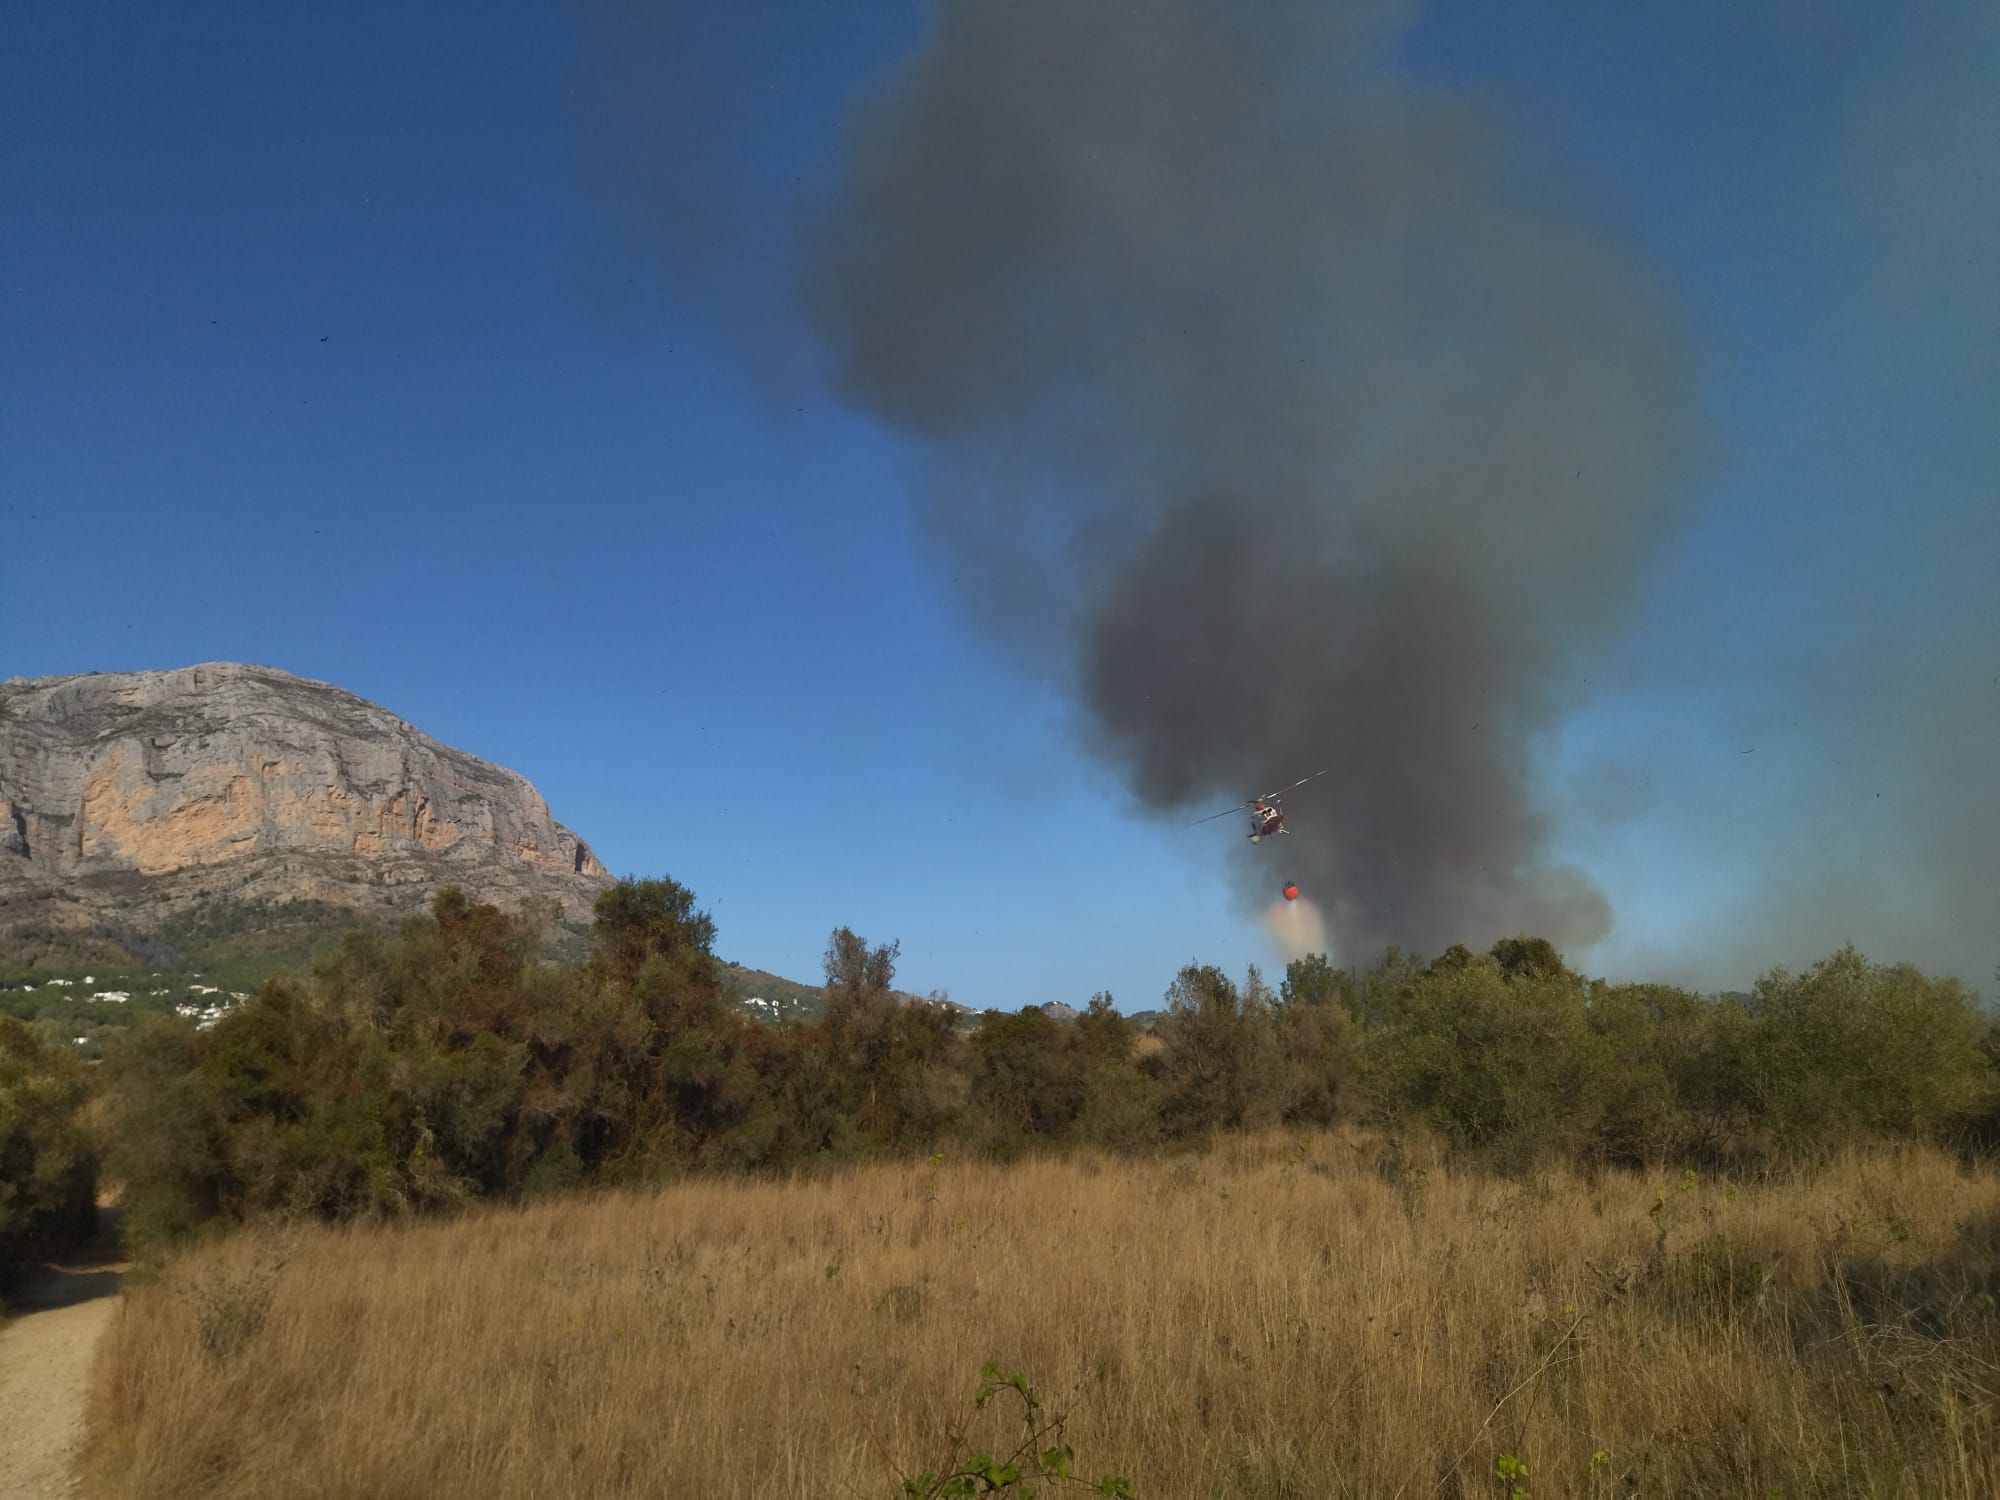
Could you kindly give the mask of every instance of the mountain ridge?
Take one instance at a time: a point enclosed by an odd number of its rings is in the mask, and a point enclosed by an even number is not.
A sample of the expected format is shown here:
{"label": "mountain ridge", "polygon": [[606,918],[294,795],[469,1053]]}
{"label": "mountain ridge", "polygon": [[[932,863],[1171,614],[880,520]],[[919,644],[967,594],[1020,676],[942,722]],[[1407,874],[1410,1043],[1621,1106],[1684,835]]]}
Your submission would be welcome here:
{"label": "mountain ridge", "polygon": [[[303,966],[351,926],[386,931],[448,884],[504,908],[536,907],[554,922],[555,949],[576,950],[591,917],[590,904],[615,878],[522,775],[435,739],[401,716],[337,685],[260,663],[210,662],[174,669],[10,677],[0,682],[0,984],[104,972],[203,971],[248,989],[270,973]],[[824,1011],[821,987],[719,959],[724,997],[741,1012],[769,1022],[813,1021]],[[936,1006],[965,1021],[978,1013],[944,998],[893,991],[898,1004]]]}
{"label": "mountain ridge", "polygon": [[569,923],[580,923],[613,877],[583,839],[557,820],[526,777],[432,738],[406,719],[336,685],[263,664],[211,662],[165,670],[9,678],[0,683],[0,930],[38,925],[71,931],[107,926],[141,935],[207,904],[306,902],[377,914],[414,909],[447,883],[501,905],[547,905]]}

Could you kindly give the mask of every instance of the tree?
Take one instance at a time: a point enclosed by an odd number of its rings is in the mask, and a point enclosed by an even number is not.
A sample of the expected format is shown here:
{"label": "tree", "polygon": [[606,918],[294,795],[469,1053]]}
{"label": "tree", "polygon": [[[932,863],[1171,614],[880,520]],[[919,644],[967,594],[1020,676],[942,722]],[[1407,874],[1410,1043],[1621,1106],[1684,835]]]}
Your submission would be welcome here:
{"label": "tree", "polygon": [[[1509,980],[1528,979],[1576,978],[1566,966],[1560,953],[1547,939],[1522,934],[1497,941],[1489,951],[1504,978]],[[1455,945],[1434,967],[1443,972],[1465,968],[1470,956]],[[1446,965],[1446,957],[1453,961]]]}
{"label": "tree", "polygon": [[995,1133],[992,1145],[1007,1148],[1030,1136],[1053,1140],[1069,1135],[1083,1102],[1083,1083],[1075,1034],[1036,1005],[1012,1014],[990,1013],[972,1040],[972,1096],[978,1113]]}
{"label": "tree", "polygon": [[1345,971],[1335,968],[1324,954],[1310,954],[1289,963],[1281,987],[1277,1025],[1282,1083],[1280,1098],[1281,1117],[1289,1124],[1320,1125],[1332,1123],[1342,1111],[1354,1071],[1359,1028],[1347,1003],[1354,984]]}
{"label": "tree", "polygon": [[891,991],[900,942],[870,948],[866,940],[845,925],[831,932],[824,955],[824,1024],[836,1055],[854,1077],[877,1068],[885,1056],[896,1007]]}
{"label": "tree", "polygon": [[670,878],[626,878],[599,895],[594,905],[593,936],[601,961],[616,975],[630,983],[651,960],[662,959],[694,976],[712,970],[715,926],[708,914],[696,911],[694,893]]}
{"label": "tree", "polygon": [[95,1161],[79,1117],[88,1092],[81,1067],[56,1047],[39,1039],[24,1023],[0,1017],[0,1290],[5,1290],[20,1269],[85,1237],[94,1223]]}
{"label": "tree", "polygon": [[846,1129],[857,1137],[856,1146],[908,1144],[932,1139],[965,1100],[966,1081],[956,1062],[959,1043],[948,1011],[929,1005],[900,1005],[891,989],[900,943],[873,946],[845,925],[831,933],[823,959],[825,1008],[822,1026],[832,1078],[843,1100]]}
{"label": "tree", "polygon": [[1158,1088],[1135,1055],[1136,1028],[1116,1007],[1109,992],[1099,992],[1073,1024],[1074,1049],[1081,1074],[1082,1098],[1075,1129],[1081,1139],[1117,1151],[1135,1151],[1158,1140],[1160,1132]]}
{"label": "tree", "polygon": [[107,1049],[100,1081],[106,1107],[102,1133],[106,1172],[123,1186],[125,1199],[124,1241],[137,1252],[182,1236],[223,1210],[222,1131],[198,1068],[210,1038],[179,1017],[145,1017]]}
{"label": "tree", "polygon": [[1093,996],[1086,1010],[1077,1016],[1073,1028],[1077,1053],[1086,1069],[1104,1064],[1128,1061],[1131,1057],[1133,1041],[1133,1024],[1117,1009],[1109,992],[1099,992]]}
{"label": "tree", "polygon": [[845,925],[831,932],[823,958],[826,1006],[830,1012],[837,1007],[864,1008],[889,996],[900,951],[899,941],[870,949],[866,940]]}
{"label": "tree", "polygon": [[1759,980],[1755,988],[1754,1090],[1763,1115],[1785,1143],[1820,1150],[1839,1137],[1872,1134],[1942,1136],[1969,1125],[1993,1107],[1995,1080],[1985,1050],[1991,1026],[1958,979],[1931,979],[1910,965],[1873,965],[1850,945],[1798,976],[1779,968]]}
{"label": "tree", "polygon": [[1280,989],[1281,999],[1286,1006],[1327,1004],[1341,999],[1345,993],[1347,977],[1344,972],[1334,967],[1325,954],[1309,954],[1289,963]]}
{"label": "tree", "polygon": [[[1453,943],[1431,963],[1425,973],[1434,976],[1460,972],[1472,965],[1476,958],[1463,944]],[[1496,944],[1496,957],[1498,948]]]}
{"label": "tree", "polygon": [[1582,990],[1566,979],[1508,977],[1494,957],[1482,957],[1463,969],[1414,977],[1404,985],[1382,1023],[1369,1029],[1361,1045],[1363,1072],[1376,1104],[1388,1114],[1420,1118],[1458,1145],[1498,1151],[1517,1165],[1579,1143],[1592,1130],[1604,1085],[1591,1040]]}
{"label": "tree", "polygon": [[1160,1021],[1163,1125],[1170,1134],[1190,1134],[1262,1123],[1275,1116],[1277,1081],[1270,1066],[1275,1054],[1269,990],[1253,967],[1244,992],[1215,966],[1191,964],[1183,968],[1167,991],[1167,1015]]}

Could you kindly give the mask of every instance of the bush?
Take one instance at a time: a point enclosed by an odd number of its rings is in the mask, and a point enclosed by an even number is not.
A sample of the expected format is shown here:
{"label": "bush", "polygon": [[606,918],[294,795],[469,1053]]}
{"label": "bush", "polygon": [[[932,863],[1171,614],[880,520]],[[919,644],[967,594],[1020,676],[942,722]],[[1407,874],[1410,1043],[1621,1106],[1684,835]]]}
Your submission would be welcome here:
{"label": "bush", "polygon": [[82,1066],[18,1022],[0,1018],[0,1292],[12,1286],[22,1269],[81,1240],[94,1228],[96,1165],[81,1117],[88,1093]]}
{"label": "bush", "polygon": [[1163,1132],[1169,1136],[1196,1137],[1218,1129],[1254,1128],[1276,1123],[1283,1105],[1272,997],[1254,966],[1242,991],[1220,970],[1210,964],[1184,966],[1167,992],[1168,1008],[1156,1031],[1164,1046],[1158,1056]]}
{"label": "bush", "polygon": [[[898,949],[836,928],[825,950],[824,1014],[815,1025],[761,1026],[725,1006],[711,923],[676,882],[625,880],[600,900],[588,959],[550,962],[538,925],[447,891],[394,937],[352,933],[303,977],[277,979],[207,1032],[168,1017],[139,1024],[105,1060],[108,1167],[128,1189],[128,1234],[139,1245],[182,1234],[209,1218],[295,1213],[330,1219],[447,1210],[468,1200],[710,1171],[763,1171],[964,1148],[1003,1157],[1086,1144],[1117,1151],[1198,1149],[1217,1132],[1365,1119],[1424,1132],[1506,1169],[1555,1158],[1595,1165],[1709,1164],[1814,1152],[1848,1137],[1964,1137],[2000,1133],[2000,1037],[1961,986],[1843,952],[1797,977],[1777,971],[1745,999],[1585,980],[1543,939],[1509,937],[1482,955],[1457,946],[1430,962],[1392,950],[1368,969],[1342,971],[1318,954],[1293,962],[1275,994],[1253,967],[1241,985],[1215,967],[1191,963],[1176,976],[1155,1033],[1144,1037],[1104,994],[1070,1021],[1040,1007],[989,1013],[970,1039],[936,1006],[907,1002],[892,989]],[[72,1060],[42,1049],[36,1077],[61,1064],[71,1113],[83,1096]]]}
{"label": "bush", "polygon": [[1993,1027],[1958,980],[1928,978],[1910,965],[1873,965],[1849,946],[1796,977],[1781,968],[1757,983],[1753,1101],[1780,1141],[1795,1153],[1822,1151],[1845,1140],[1884,1135],[1942,1139],[1973,1129],[1994,1106],[1997,1080],[1988,1046]]}
{"label": "bush", "polygon": [[1594,1133],[1607,1091],[1582,985],[1558,966],[1555,973],[1540,965],[1509,970],[1491,955],[1465,964],[1437,967],[1411,979],[1362,1041],[1361,1056],[1365,1084],[1383,1113],[1412,1119],[1436,1130],[1456,1146],[1486,1151],[1523,1164],[1544,1155],[1581,1153]]}

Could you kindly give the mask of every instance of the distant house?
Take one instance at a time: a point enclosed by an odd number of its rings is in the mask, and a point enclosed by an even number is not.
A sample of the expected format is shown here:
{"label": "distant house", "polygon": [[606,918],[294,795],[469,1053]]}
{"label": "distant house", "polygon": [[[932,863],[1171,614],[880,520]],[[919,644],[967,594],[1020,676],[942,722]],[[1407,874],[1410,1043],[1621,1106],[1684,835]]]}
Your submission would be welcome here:
{"label": "distant house", "polygon": [[196,1024],[196,1029],[207,1029],[228,1012],[228,1006],[220,1004],[204,1006],[183,1003],[175,1006],[176,1014],[194,1020]]}

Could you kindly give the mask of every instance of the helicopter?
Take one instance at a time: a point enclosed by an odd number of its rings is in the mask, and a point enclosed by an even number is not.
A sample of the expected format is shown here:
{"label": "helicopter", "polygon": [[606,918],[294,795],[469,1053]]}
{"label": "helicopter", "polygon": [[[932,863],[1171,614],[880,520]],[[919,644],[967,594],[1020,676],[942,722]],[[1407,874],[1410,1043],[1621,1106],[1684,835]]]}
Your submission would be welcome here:
{"label": "helicopter", "polygon": [[1255,843],[1290,831],[1284,827],[1284,813],[1281,799],[1298,788],[1328,773],[1322,770],[1276,791],[1248,800],[1231,808],[1196,821],[1188,826],[1197,826],[1216,819],[1248,811],[1251,823],[1250,842]]}

